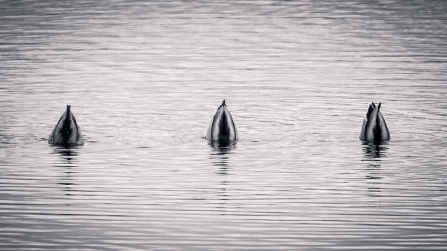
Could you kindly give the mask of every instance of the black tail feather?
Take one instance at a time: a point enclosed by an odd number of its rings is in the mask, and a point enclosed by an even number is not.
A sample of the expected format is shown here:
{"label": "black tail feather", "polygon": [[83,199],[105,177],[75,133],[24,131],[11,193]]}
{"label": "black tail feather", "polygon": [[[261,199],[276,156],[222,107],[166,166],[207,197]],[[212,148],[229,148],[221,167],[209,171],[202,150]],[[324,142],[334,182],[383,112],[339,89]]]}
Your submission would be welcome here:
{"label": "black tail feather", "polygon": [[229,141],[230,139],[230,128],[229,126],[227,114],[224,112],[223,112],[220,120],[219,127],[219,136],[218,140],[221,141]]}
{"label": "black tail feather", "polygon": [[73,130],[71,127],[71,116],[70,105],[67,105],[66,115],[63,122],[62,126],[59,130],[63,139],[63,141],[68,143],[71,136],[73,132]]}

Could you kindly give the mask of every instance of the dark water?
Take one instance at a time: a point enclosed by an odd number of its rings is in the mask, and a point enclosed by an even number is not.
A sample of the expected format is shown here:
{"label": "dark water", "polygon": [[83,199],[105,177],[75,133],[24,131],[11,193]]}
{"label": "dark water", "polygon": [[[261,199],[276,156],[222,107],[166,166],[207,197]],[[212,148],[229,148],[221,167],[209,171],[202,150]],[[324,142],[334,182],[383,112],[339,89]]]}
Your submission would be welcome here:
{"label": "dark water", "polygon": [[[372,250],[389,249],[441,250],[447,248],[447,165],[446,161],[447,131],[447,4],[443,1],[237,1],[232,2],[186,1],[113,1],[0,1],[0,250],[313,250],[336,249]],[[228,147],[211,146],[202,138],[217,107],[225,98],[239,131],[240,141]],[[391,142],[382,145],[362,144],[358,138],[367,103],[382,102],[382,111],[391,133]],[[55,147],[47,144],[48,136],[66,107],[69,103],[86,140],[84,146],[72,148]]]}

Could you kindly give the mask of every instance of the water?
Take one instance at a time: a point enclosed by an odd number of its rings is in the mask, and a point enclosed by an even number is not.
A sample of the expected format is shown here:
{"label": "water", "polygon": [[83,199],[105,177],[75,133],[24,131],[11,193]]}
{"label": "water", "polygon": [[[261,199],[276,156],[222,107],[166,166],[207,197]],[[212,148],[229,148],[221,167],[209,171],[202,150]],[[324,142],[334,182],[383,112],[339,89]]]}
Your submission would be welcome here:
{"label": "water", "polygon": [[[447,216],[446,176],[447,114],[447,5],[442,1],[341,1],[336,3],[321,1],[237,1],[221,2],[68,1],[0,1],[0,250],[245,250],[310,250],[345,249],[366,250],[397,249],[434,250],[446,248]],[[232,114],[241,138],[236,144],[224,148],[210,145],[203,138],[210,120],[224,98]],[[367,105],[371,101],[382,102],[382,111],[391,133],[391,142],[381,145],[362,144],[358,138]],[[86,145],[67,149],[46,144],[49,135],[64,110],[69,103],[84,135]]]}

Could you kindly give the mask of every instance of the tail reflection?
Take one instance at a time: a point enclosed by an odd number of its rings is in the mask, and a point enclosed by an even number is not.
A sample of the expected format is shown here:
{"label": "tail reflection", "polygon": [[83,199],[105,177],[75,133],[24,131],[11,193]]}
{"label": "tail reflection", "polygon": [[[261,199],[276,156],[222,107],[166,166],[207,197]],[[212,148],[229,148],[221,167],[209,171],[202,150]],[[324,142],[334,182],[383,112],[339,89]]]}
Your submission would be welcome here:
{"label": "tail reflection", "polygon": [[72,174],[75,173],[70,169],[78,166],[77,165],[78,147],[62,146],[53,147],[53,154],[59,154],[61,157],[61,163],[56,164],[54,167],[63,168],[63,173],[65,174],[61,181],[58,182],[58,184],[64,186],[63,190],[67,196],[71,196],[73,191],[76,191],[72,187],[78,185],[73,182]]}
{"label": "tail reflection", "polygon": [[62,165],[57,165],[57,167],[61,167],[61,166],[65,167],[70,166],[76,166],[76,158],[78,154],[77,153],[77,147],[62,146],[58,146],[53,148],[53,154],[58,154],[62,157],[63,161]]}
{"label": "tail reflection", "polygon": [[229,166],[229,156],[232,150],[236,149],[236,141],[229,142],[209,141],[209,145],[212,147],[211,158],[213,164],[218,167],[215,174],[218,174],[221,180],[219,183],[220,190],[217,192],[218,200],[216,207],[218,211],[219,210],[221,215],[226,215],[228,210],[227,208],[230,198],[227,189],[231,188],[231,182],[228,181],[228,172],[232,169]]}
{"label": "tail reflection", "polygon": [[218,173],[221,174],[227,174],[228,158],[229,160],[228,154],[230,154],[232,150],[236,149],[236,142],[226,142],[214,141],[210,141],[209,144],[213,149],[213,151],[211,154],[211,159],[213,160],[213,164],[220,167]]}
{"label": "tail reflection", "polygon": [[369,174],[365,176],[365,179],[372,185],[368,188],[369,192],[379,192],[382,190],[378,187],[379,183],[378,180],[382,179],[380,171],[381,170],[381,166],[380,162],[386,157],[386,152],[388,149],[388,142],[383,142],[378,144],[371,142],[362,142],[363,147],[364,157],[363,161],[367,164],[367,170]]}
{"label": "tail reflection", "polygon": [[373,158],[379,158],[386,157],[385,153],[388,148],[387,146],[388,144],[387,142],[377,143],[378,144],[371,142],[363,142],[362,144],[365,155],[368,159]]}

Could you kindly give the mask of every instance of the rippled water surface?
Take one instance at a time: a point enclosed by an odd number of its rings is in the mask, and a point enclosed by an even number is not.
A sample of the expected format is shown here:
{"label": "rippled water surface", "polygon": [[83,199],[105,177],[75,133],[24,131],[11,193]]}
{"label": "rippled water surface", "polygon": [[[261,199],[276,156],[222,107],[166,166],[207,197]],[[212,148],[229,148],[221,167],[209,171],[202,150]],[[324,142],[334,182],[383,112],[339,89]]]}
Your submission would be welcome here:
{"label": "rippled water surface", "polygon": [[[447,245],[447,150],[447,4],[443,1],[168,1],[0,1],[0,250],[314,250],[445,249]],[[204,138],[208,124],[224,98],[237,126],[240,140],[229,147],[210,145]],[[371,101],[382,102],[382,111],[391,133],[391,141],[383,145],[363,144],[358,138],[367,105]],[[66,107],[69,103],[85,138],[84,146],[69,148],[47,145],[48,136]]]}

